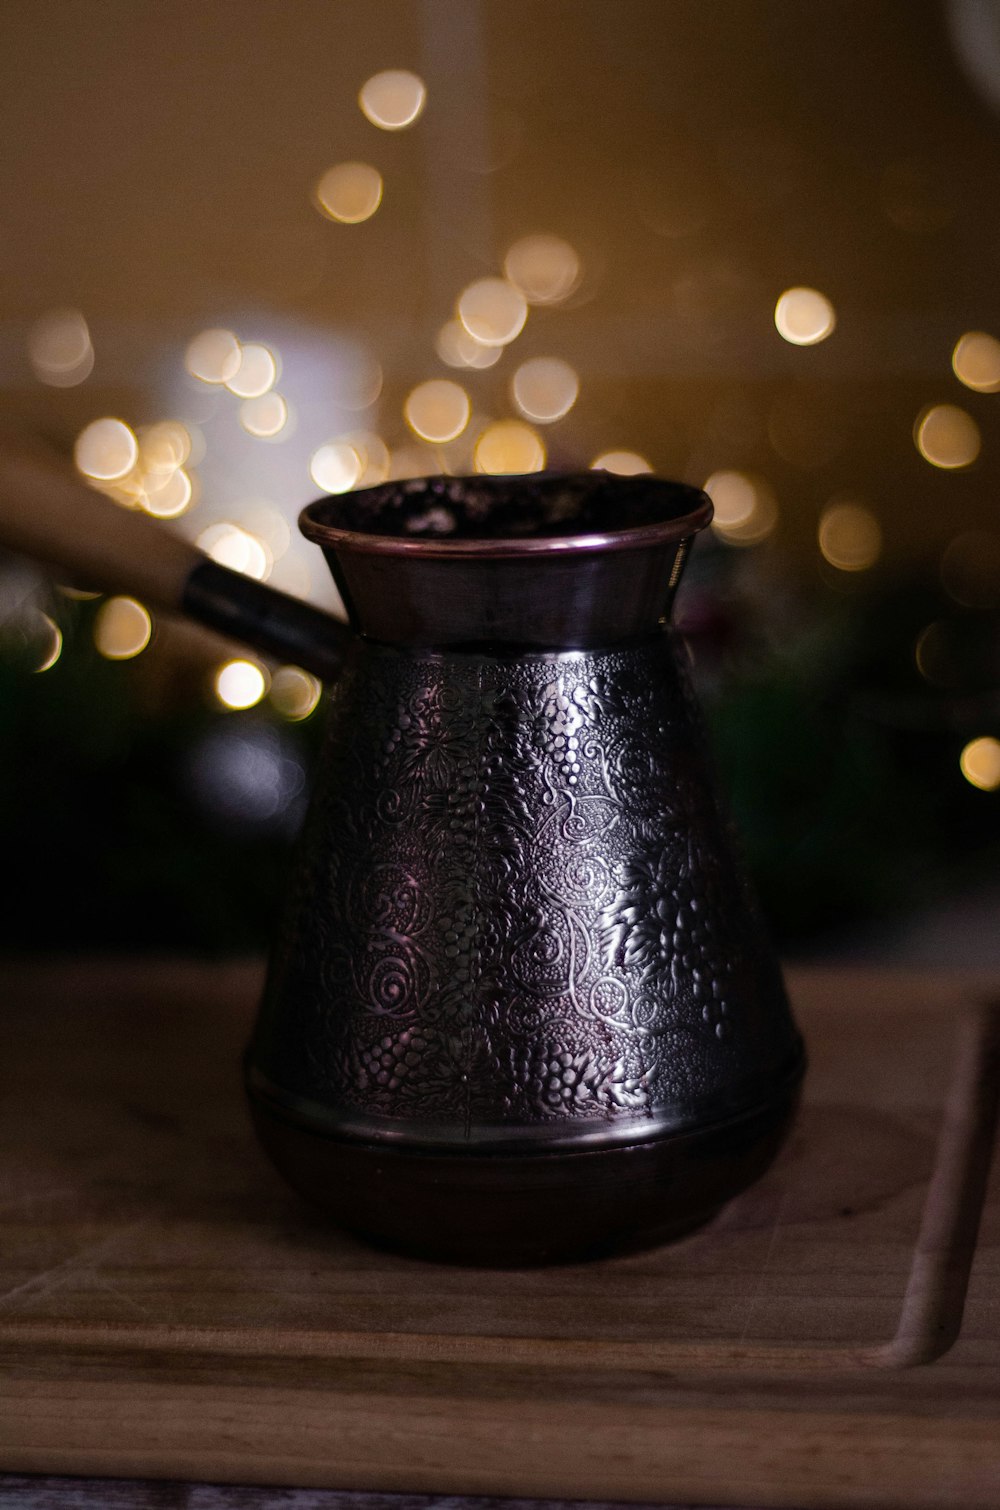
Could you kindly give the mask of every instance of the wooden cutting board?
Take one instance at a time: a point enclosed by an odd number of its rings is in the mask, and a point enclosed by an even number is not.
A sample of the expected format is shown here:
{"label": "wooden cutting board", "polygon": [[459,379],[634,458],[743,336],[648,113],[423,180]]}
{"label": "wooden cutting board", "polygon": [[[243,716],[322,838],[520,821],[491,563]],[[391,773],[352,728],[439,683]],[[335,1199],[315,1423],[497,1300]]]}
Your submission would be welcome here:
{"label": "wooden cutting board", "polygon": [[257,966],[73,960],[60,966],[6,968],[0,1021],[0,1468],[11,1471],[127,1475],[368,1489],[788,1506],[998,1506],[1000,1497],[1000,1170],[990,1171],[1000,1080],[1000,984],[980,977],[829,969],[790,971],[790,987],[812,1060],[796,1134],[769,1175],[703,1231],[674,1246],[586,1265],[499,1272],[430,1265],[379,1253],[341,1233],[285,1190],[251,1140],[237,1073],[260,979]]}

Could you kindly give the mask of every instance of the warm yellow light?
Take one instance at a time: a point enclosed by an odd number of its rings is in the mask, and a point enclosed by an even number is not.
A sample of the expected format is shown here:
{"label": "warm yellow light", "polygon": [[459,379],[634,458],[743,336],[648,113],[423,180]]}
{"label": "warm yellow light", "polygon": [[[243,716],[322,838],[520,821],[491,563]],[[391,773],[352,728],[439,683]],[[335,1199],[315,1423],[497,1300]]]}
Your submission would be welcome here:
{"label": "warm yellow light", "polygon": [[652,467],[646,459],[638,453],[627,450],[613,450],[600,454],[590,465],[590,470],[601,470],[622,476],[632,476],[652,473]]}
{"label": "warm yellow light", "polygon": [[276,671],[271,681],[270,698],[276,709],[288,720],[298,721],[306,718],[316,709],[323,687],[316,677],[296,666],[283,666]]}
{"label": "warm yellow light", "polygon": [[457,306],[458,318],[471,336],[481,344],[494,347],[506,345],[515,338],[523,328],[527,315],[527,303],[522,293],[504,278],[486,277],[475,281],[467,286],[460,296]]}
{"label": "warm yellow light", "polygon": [[842,571],[859,571],[869,569],[881,555],[882,535],[880,524],[871,511],[859,504],[845,501],[831,504],[821,515],[818,532],[819,545],[824,558],[833,566]]}
{"label": "warm yellow light", "polygon": [[361,470],[356,486],[361,487],[370,487],[388,479],[390,460],[388,447],[379,435],[371,431],[359,430],[350,432],[341,438],[341,443],[346,443],[355,451],[359,459]]}
{"label": "warm yellow light", "polygon": [[78,436],[74,451],[76,465],[83,475],[99,482],[112,482],[126,477],[136,464],[139,453],[137,438],[129,426],[119,419],[107,417],[93,421]]}
{"label": "warm yellow light", "polygon": [[543,305],[556,304],[567,298],[578,287],[581,271],[580,260],[574,248],[562,238],[546,233],[524,237],[512,245],[505,258],[504,269],[507,280],[520,291],[529,304]]}
{"label": "warm yellow light", "polygon": [[938,468],[952,470],[968,466],[978,458],[981,444],[980,432],[974,419],[965,411],[955,405],[942,404],[928,407],[919,415],[914,428],[914,441],[923,458]]}
{"label": "warm yellow light", "polygon": [[265,580],[274,561],[265,543],[240,526],[227,521],[221,521],[205,529],[197,538],[196,544],[217,563],[256,580]]}
{"label": "warm yellow light", "polygon": [[780,335],[791,344],[806,346],[817,344],[827,338],[835,328],[836,318],[832,304],[823,294],[813,288],[797,287],[785,291],[777,301],[774,314],[775,325]]}
{"label": "warm yellow light", "polygon": [[123,660],[133,658],[141,653],[149,643],[152,631],[152,619],[144,606],[133,598],[121,596],[108,599],[100,607],[94,620],[94,640],[99,653],[110,660]]}
{"label": "warm yellow light", "polygon": [[447,322],[440,330],[436,342],[436,353],[447,365],[458,368],[483,369],[493,366],[499,359],[503,350],[502,346],[488,346],[475,339],[457,318]]}
{"label": "warm yellow light", "polygon": [[353,224],[365,221],[373,215],[380,205],[383,192],[383,180],[378,171],[370,165],[359,162],[345,162],[330,168],[321,177],[315,189],[315,201],[319,209],[329,218],[342,223]]}
{"label": "warm yellow light", "polygon": [[720,470],[710,476],[704,484],[704,490],[711,497],[714,508],[712,526],[714,533],[728,544],[739,546],[752,546],[767,538],[774,530],[778,517],[777,503],[772,488],[763,480],[735,470]]}
{"label": "warm yellow light", "polygon": [[36,674],[45,672],[53,667],[59,659],[63,646],[63,635],[58,625],[47,615],[38,614],[41,631],[39,648],[40,654],[39,664],[34,668]]}
{"label": "warm yellow light", "polygon": [[979,392],[1000,392],[1000,341],[987,333],[975,331],[964,334],[956,344],[952,357],[952,366],[956,376],[966,387]]}
{"label": "warm yellow light", "polygon": [[1000,535],[983,531],[967,531],[957,536],[950,542],[941,559],[940,571],[944,589],[953,600],[966,607],[981,609],[989,609],[1000,605]]}
{"label": "warm yellow light", "polygon": [[141,428],[138,433],[139,457],[140,464],[145,474],[168,474],[185,464],[191,455],[193,443],[191,433],[185,425],[178,421],[163,421],[156,424]]}
{"label": "warm yellow light", "polygon": [[402,130],[414,123],[422,113],[426,100],[426,87],[418,75],[406,70],[387,70],[370,77],[361,88],[358,99],[361,110],[370,122],[381,129],[392,131]]}
{"label": "warm yellow light", "polygon": [[31,327],[27,341],[29,358],[36,377],[50,386],[69,387],[77,385],[89,376],[94,367],[94,353],[86,320],[80,311],[70,309],[56,309],[43,314]]}
{"label": "warm yellow light", "polygon": [[982,790],[993,791],[1000,788],[1000,741],[990,736],[982,736],[969,742],[962,751],[960,758],[960,765],[962,773],[971,784]]}
{"label": "warm yellow light", "polygon": [[247,399],[240,407],[240,424],[249,434],[257,438],[269,439],[276,436],[285,429],[289,416],[288,406],[284,398],[279,393],[272,391],[258,397]]}
{"label": "warm yellow light", "polygon": [[179,517],[190,507],[193,497],[193,488],[191,478],[181,466],[162,479],[147,478],[145,490],[142,496],[142,505],[147,512],[157,518],[169,519]]}
{"label": "warm yellow light", "polygon": [[291,543],[291,532],[287,521],[277,509],[265,501],[256,501],[241,510],[242,526],[264,544],[272,560],[276,562],[287,552]]}
{"label": "warm yellow light", "polygon": [[309,466],[310,476],[317,486],[327,493],[336,494],[345,493],[358,484],[364,469],[364,462],[356,449],[347,442],[331,442],[319,447],[312,455]]}
{"label": "warm yellow light", "polygon": [[538,423],[552,423],[564,417],[574,405],[579,393],[579,379],[575,370],[569,363],[557,358],[534,358],[525,362],[516,370],[511,383],[512,396],[516,406],[525,417]]}
{"label": "warm yellow light", "polygon": [[546,450],[541,438],[531,426],[516,420],[496,421],[486,427],[475,444],[474,463],[476,472],[495,475],[524,474],[541,471],[545,466]]}
{"label": "warm yellow light", "polygon": [[404,404],[404,416],[409,427],[420,439],[437,444],[453,440],[465,429],[472,411],[468,395],[460,385],[448,379],[433,379],[420,384],[409,393]]}
{"label": "warm yellow light", "polygon": [[370,408],[376,403],[382,391],[384,376],[381,366],[372,356],[366,355],[359,359],[344,384],[337,393],[336,400],[339,407],[355,412]]}
{"label": "warm yellow light", "polygon": [[246,343],[242,348],[240,364],[237,370],[226,382],[225,386],[238,397],[253,398],[261,396],[269,391],[277,380],[278,370],[276,358],[266,346],[258,343]]}
{"label": "warm yellow light", "polygon": [[254,662],[242,659],[235,659],[223,664],[216,673],[214,684],[216,695],[223,706],[232,710],[241,710],[249,708],[260,702],[267,690],[267,677],[263,668]]}
{"label": "warm yellow light", "polygon": [[191,341],[185,353],[185,365],[188,372],[197,379],[210,384],[225,384],[235,376],[240,367],[242,354],[240,343],[234,333],[226,329],[212,328],[202,332]]}

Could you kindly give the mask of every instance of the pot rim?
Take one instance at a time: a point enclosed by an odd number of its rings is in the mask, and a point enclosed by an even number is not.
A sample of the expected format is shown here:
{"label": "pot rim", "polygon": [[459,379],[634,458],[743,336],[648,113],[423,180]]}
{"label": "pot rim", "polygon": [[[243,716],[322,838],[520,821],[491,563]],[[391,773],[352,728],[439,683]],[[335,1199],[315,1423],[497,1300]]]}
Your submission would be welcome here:
{"label": "pot rim", "polygon": [[[713,503],[708,495],[693,485],[644,474],[640,477],[619,479],[634,484],[642,481],[655,489],[688,496],[692,506],[683,514],[617,529],[591,530],[577,534],[517,536],[455,539],[439,536],[410,537],[349,528],[325,522],[319,514],[335,505],[344,495],[326,495],[301,509],[298,526],[305,537],[325,547],[344,548],[353,553],[429,559],[517,558],[641,549],[682,540],[707,527],[713,516]],[[354,499],[395,494],[407,483],[391,482],[353,492],[349,496]],[[593,479],[595,474],[546,472],[526,476],[570,483]],[[449,482],[512,484],[515,477],[450,478]],[[415,484],[441,482],[438,477],[407,479]],[[612,487],[618,479],[608,473]]]}

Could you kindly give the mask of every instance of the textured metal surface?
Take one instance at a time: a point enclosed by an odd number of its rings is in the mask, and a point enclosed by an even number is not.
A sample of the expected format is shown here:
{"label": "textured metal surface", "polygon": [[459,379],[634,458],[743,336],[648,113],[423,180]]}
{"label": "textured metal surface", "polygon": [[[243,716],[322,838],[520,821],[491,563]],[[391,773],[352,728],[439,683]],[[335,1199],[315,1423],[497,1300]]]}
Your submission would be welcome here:
{"label": "textured metal surface", "polygon": [[251,1076],[329,1127],[449,1143],[616,1141],[725,1118],[766,1098],[798,1064],[799,1046],[777,970],[739,875],[709,778],[698,720],[672,635],[660,633],[630,648],[508,657],[462,654],[413,654],[359,644],[333,696],[328,740],[285,924],[276,948],[251,1060]]}

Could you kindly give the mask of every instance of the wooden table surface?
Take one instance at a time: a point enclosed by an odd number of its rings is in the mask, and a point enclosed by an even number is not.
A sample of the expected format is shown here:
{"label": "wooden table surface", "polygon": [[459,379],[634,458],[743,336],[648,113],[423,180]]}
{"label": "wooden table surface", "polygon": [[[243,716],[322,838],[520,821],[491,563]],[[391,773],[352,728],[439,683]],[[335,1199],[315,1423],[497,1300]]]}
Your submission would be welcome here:
{"label": "wooden table surface", "polygon": [[590,1264],[498,1272],[417,1263],[375,1251],[339,1232],[286,1191],[252,1142],[237,1073],[260,979],[256,965],[70,962],[5,968],[0,1026],[0,1471],[407,1493],[801,1507],[990,1507],[1000,1501],[1000,1170],[989,1168],[997,1121],[999,989],[995,980],[947,974],[797,969],[789,984],[812,1057],[806,1096],[793,1139],[769,1175],[704,1230],[673,1246]]}

